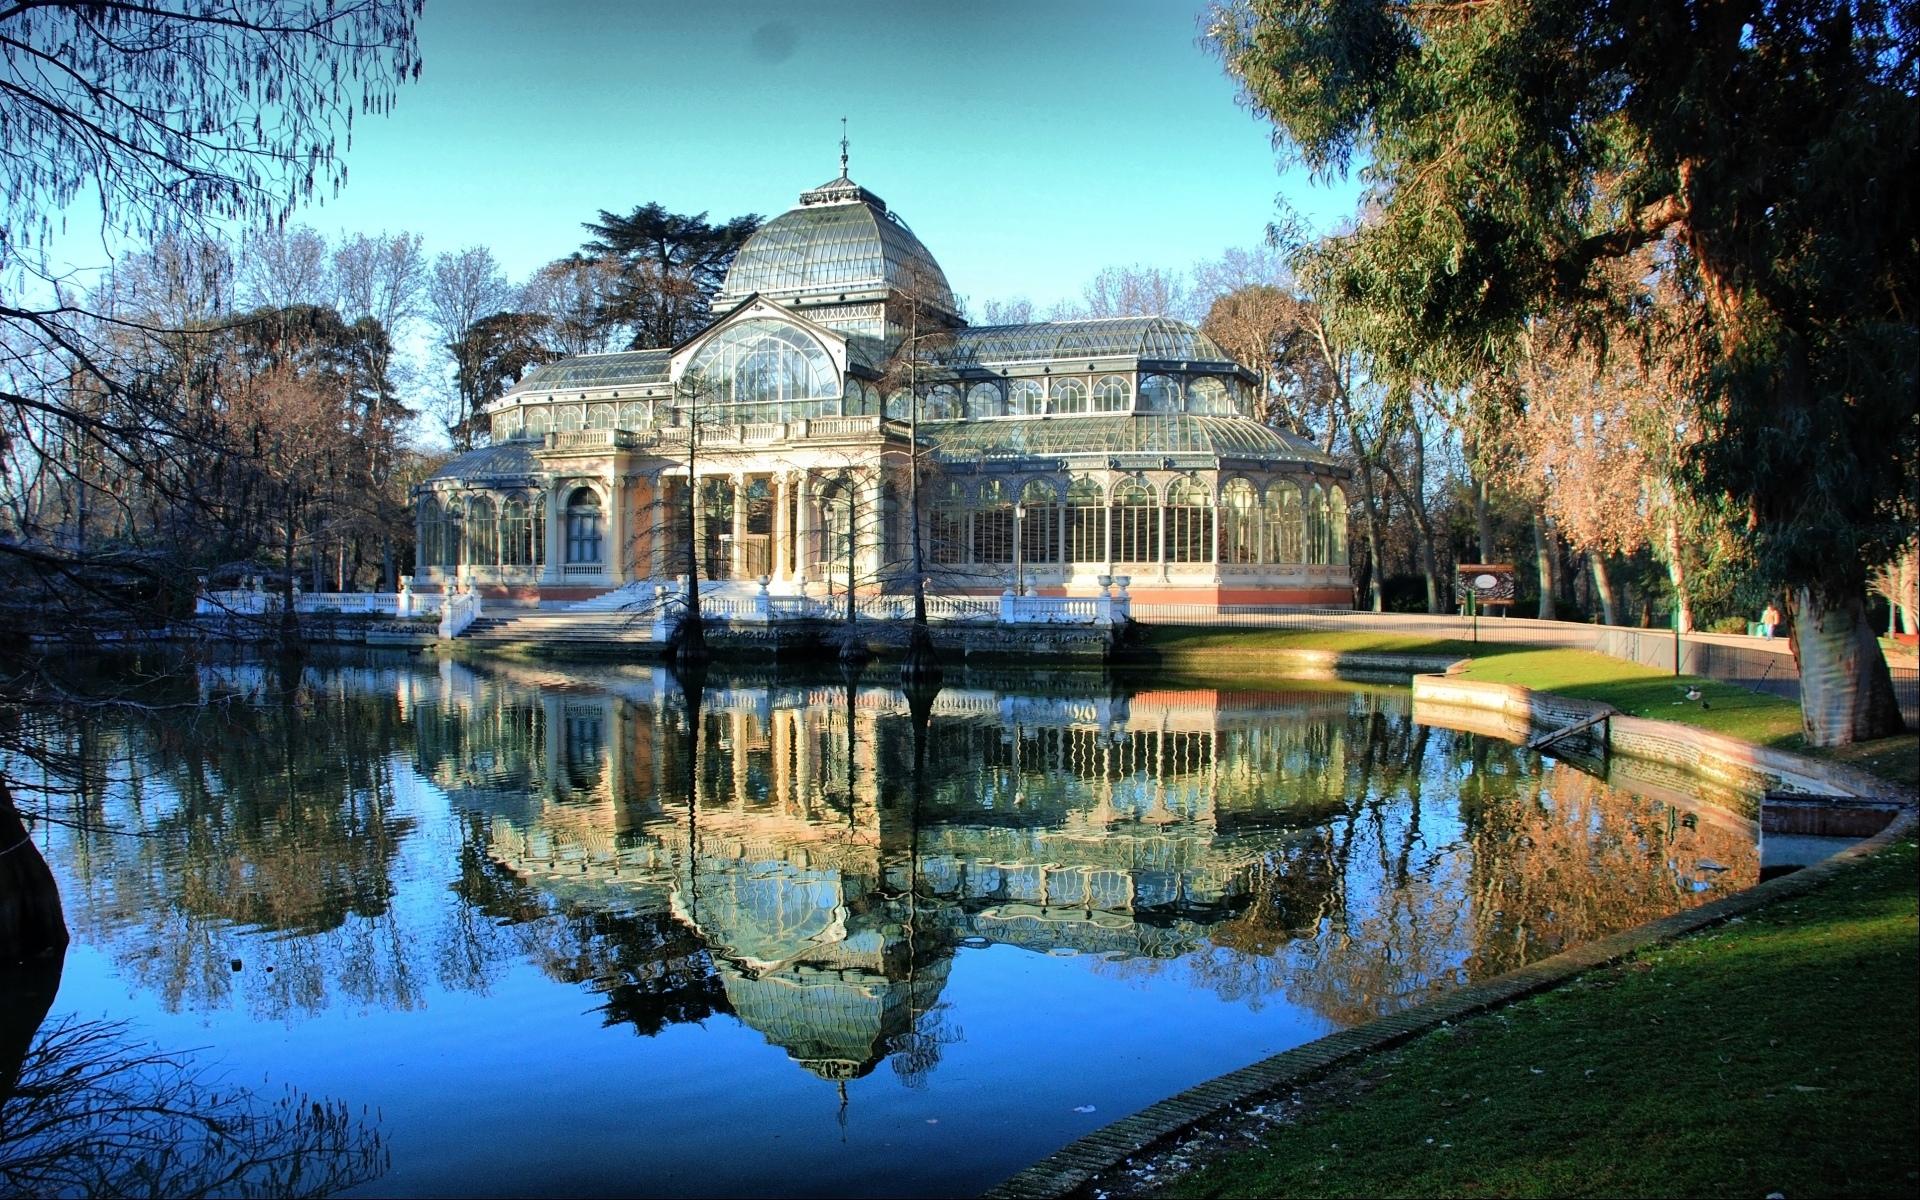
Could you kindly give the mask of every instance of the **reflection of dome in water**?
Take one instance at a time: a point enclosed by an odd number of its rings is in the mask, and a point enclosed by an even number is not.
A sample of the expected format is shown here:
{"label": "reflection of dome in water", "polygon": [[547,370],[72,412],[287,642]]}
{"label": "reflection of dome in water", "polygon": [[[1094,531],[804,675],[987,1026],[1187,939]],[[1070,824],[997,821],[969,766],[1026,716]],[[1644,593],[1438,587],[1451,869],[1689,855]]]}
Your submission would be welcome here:
{"label": "reflection of dome in water", "polygon": [[943,957],[923,966],[911,979],[893,980],[884,975],[855,970],[825,970],[802,965],[755,978],[724,962],[719,964],[722,985],[735,1015],[812,1073],[829,1080],[859,1079],[885,1059],[894,1040],[913,1031],[914,1019],[937,1004],[948,973],[948,960]]}

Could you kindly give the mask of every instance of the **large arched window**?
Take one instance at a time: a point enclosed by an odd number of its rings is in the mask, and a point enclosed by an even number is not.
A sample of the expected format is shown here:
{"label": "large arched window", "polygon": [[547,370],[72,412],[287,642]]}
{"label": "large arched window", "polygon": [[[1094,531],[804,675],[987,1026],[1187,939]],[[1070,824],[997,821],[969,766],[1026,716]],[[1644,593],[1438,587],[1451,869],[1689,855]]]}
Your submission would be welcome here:
{"label": "large arched window", "polygon": [[556,429],[560,432],[574,432],[582,429],[584,420],[583,405],[574,403],[555,406]]}
{"label": "large arched window", "polygon": [[1082,381],[1075,379],[1059,379],[1052,382],[1050,388],[1049,411],[1058,414],[1078,414],[1088,412],[1088,398],[1086,386]]}
{"label": "large arched window", "polygon": [[1031,480],[1023,487],[1020,498],[1021,556],[1025,564],[1050,564],[1059,561],[1059,493],[1054,484],[1044,480]]}
{"label": "large arched window", "polygon": [[1212,496],[1206,486],[1191,478],[1181,478],[1174,481],[1168,488],[1165,519],[1167,561],[1186,563],[1211,562],[1214,556]]}
{"label": "large arched window", "polygon": [[[880,411],[879,393],[872,387],[852,379],[847,379],[840,412],[849,416],[869,415]],[[832,415],[825,411],[821,411],[802,403],[795,411],[796,415],[801,415],[798,409],[805,409],[804,415]],[[788,409],[794,409],[794,405],[787,405]]]}
{"label": "large arched window", "polygon": [[911,390],[903,387],[895,390],[888,395],[885,404],[885,415],[890,419],[902,421],[913,420],[913,394]]}
{"label": "large arched window", "polygon": [[543,436],[552,430],[552,415],[550,407],[545,404],[527,408],[524,429],[531,436]]}
{"label": "large arched window", "polygon": [[598,496],[590,487],[579,487],[570,494],[566,510],[567,532],[566,562],[570,564],[596,564],[602,562],[602,511]]}
{"label": "large arched window", "polygon": [[1268,486],[1265,502],[1265,561],[1277,564],[1295,564],[1304,562],[1302,527],[1303,517],[1300,488],[1290,481],[1275,481]]}
{"label": "large arched window", "polygon": [[1155,563],[1159,557],[1157,542],[1159,510],[1153,488],[1142,480],[1121,480],[1114,486],[1112,500],[1113,540],[1113,561],[1127,563]]}
{"label": "large arched window", "polygon": [[1307,560],[1310,564],[1323,565],[1328,562],[1327,511],[1326,496],[1321,486],[1316,483],[1311,487],[1306,503],[1306,518]]}
{"label": "large arched window", "polygon": [[1130,410],[1132,397],[1131,382],[1123,375],[1110,375],[1099,378],[1093,389],[1093,407],[1097,412],[1122,412]]}
{"label": "large arched window", "polygon": [[496,443],[510,440],[520,435],[523,427],[521,410],[516,408],[498,413],[493,417],[493,439]]}
{"label": "large arched window", "polygon": [[491,566],[499,563],[499,532],[497,510],[491,498],[484,496],[476,496],[469,499],[466,518],[468,534],[467,560],[470,565]]}
{"label": "large arched window", "polygon": [[961,415],[961,399],[958,389],[950,384],[940,384],[932,388],[928,394],[923,410],[922,419],[929,421],[948,421],[958,419]]}
{"label": "large arched window", "polygon": [[[788,323],[770,318],[751,318],[726,327],[701,346],[689,362],[681,380],[693,403],[703,413],[712,408],[714,421],[758,421],[821,415],[819,402],[839,400],[842,391],[840,375],[826,349],[804,331]],[[865,405],[871,397],[854,391],[850,380],[846,398],[851,412],[857,395]],[[746,411],[737,415],[726,410],[746,406]]]}
{"label": "large arched window", "polygon": [[952,564],[965,562],[968,545],[967,507],[964,490],[957,481],[950,481],[941,487],[934,495],[929,517],[930,556],[935,563]]}
{"label": "large arched window", "polygon": [[1177,382],[1168,376],[1160,375],[1149,375],[1142,379],[1140,386],[1140,410],[1148,412],[1180,412],[1180,394]]}
{"label": "large arched window", "polygon": [[1104,563],[1106,559],[1106,510],[1104,489],[1099,481],[1085,477],[1072,480],[1067,493],[1068,519],[1068,548],[1071,560],[1076,563]]}
{"label": "large arched window", "polygon": [[1044,405],[1044,390],[1039,380],[1021,379],[1010,382],[1008,396],[1008,416],[1036,416],[1042,414]]}
{"label": "large arched window", "polygon": [[508,499],[503,507],[501,521],[501,561],[503,565],[525,566],[540,562],[543,539],[538,536],[539,521],[536,508],[523,497],[516,496]]}
{"label": "large arched window", "polygon": [[1329,562],[1333,565],[1347,565],[1349,561],[1347,540],[1349,519],[1348,504],[1343,490],[1337,486],[1332,486],[1329,491]]}
{"label": "large arched window", "polygon": [[644,430],[651,426],[651,415],[649,406],[643,402],[630,401],[622,404],[619,410],[619,428],[631,430]]}
{"label": "large arched window", "polygon": [[616,426],[618,413],[617,406],[612,404],[594,404],[589,406],[588,419],[588,428],[596,430],[610,430]]}
{"label": "large arched window", "polygon": [[973,385],[968,391],[966,401],[966,414],[968,419],[980,419],[1001,416],[1003,411],[1002,391],[996,382],[981,382]]}
{"label": "large arched window", "polygon": [[973,512],[973,531],[972,562],[988,564],[1010,563],[1012,559],[1013,507],[1005,482],[990,478],[979,485]]}
{"label": "large arched window", "polygon": [[418,510],[419,542],[417,553],[418,564],[423,567],[435,567],[457,565],[457,553],[449,554],[448,547],[453,533],[444,508],[438,497],[429,495],[421,499]]}
{"label": "large arched window", "polygon": [[1187,388],[1187,411],[1198,414],[1221,415],[1230,415],[1232,410],[1227,398],[1227,387],[1216,377],[1199,377],[1189,381]]}
{"label": "large arched window", "polygon": [[1235,478],[1222,491],[1221,534],[1221,560],[1226,563],[1247,564],[1260,562],[1261,549],[1259,530],[1259,501],[1253,487],[1245,478]]}

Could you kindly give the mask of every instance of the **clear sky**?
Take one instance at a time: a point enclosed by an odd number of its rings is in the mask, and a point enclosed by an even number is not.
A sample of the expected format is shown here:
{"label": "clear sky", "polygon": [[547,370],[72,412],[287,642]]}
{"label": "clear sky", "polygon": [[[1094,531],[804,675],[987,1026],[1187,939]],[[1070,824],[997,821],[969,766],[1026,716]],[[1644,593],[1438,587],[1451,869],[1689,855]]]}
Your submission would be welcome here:
{"label": "clear sky", "polygon": [[840,117],[849,119],[852,177],[883,197],[935,253],[956,291],[974,301],[1027,295],[1041,307],[1076,293],[1100,267],[1138,262],[1177,269],[1261,239],[1280,192],[1323,228],[1352,211],[1353,188],[1311,189],[1303,173],[1280,174],[1265,125],[1239,106],[1218,62],[1199,46],[1199,5],[1178,0],[893,2],[514,2],[510,0],[431,0],[420,26],[425,71],[388,116],[356,120],[346,191],[300,217],[323,232],[418,230],[431,253],[484,243],[516,280],[582,242],[581,224],[602,208],[624,212],[648,201],[718,219],[753,211],[771,217],[838,172]]}

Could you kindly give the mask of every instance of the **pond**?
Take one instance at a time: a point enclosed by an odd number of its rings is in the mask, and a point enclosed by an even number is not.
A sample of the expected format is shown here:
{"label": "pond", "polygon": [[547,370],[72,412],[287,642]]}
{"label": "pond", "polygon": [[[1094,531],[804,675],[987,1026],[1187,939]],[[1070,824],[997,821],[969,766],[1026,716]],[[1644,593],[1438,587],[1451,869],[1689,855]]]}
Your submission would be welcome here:
{"label": "pond", "polygon": [[[435,662],[395,657],[310,665],[294,677],[252,663],[200,666],[162,687],[164,704],[100,715],[59,733],[87,778],[36,832],[58,878],[73,938],[40,1039],[107,1026],[114,1053],[151,1056],[258,1117],[244,1179],[380,1194],[948,1194],[976,1192],[1080,1135],[1216,1074],[1757,880],[1754,826],[1722,805],[1664,789],[1612,788],[1585,770],[1492,738],[1415,723],[1405,688],[1281,683],[1230,690],[1090,673],[957,675],[933,698],[903,696],[890,673],[709,678],[693,695],[650,668]],[[150,1149],[130,1143],[94,1169],[125,1172]]]}

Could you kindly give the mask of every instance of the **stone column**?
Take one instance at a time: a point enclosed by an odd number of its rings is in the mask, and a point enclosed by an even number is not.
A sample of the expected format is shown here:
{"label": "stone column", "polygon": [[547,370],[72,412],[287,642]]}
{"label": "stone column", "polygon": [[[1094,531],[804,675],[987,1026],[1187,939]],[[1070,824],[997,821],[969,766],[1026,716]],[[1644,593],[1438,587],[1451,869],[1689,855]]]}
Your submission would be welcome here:
{"label": "stone column", "polygon": [[736,579],[748,578],[745,557],[747,522],[747,494],[746,475],[740,471],[731,476],[730,482],[733,490],[732,503],[731,551],[728,565],[730,577]]}
{"label": "stone column", "polygon": [[628,492],[624,480],[614,473],[608,481],[607,534],[603,552],[608,579],[617,587],[628,579],[627,564],[628,549],[626,541],[629,522],[627,518]]}
{"label": "stone column", "polygon": [[[857,541],[857,576],[876,585],[884,557],[884,541],[886,533],[886,514],[884,510],[884,488],[880,471],[876,469],[871,476],[856,483],[858,500],[852,505],[850,533]],[[853,580],[849,585],[857,587],[859,580]]]}
{"label": "stone column", "polygon": [[785,582],[790,576],[788,547],[792,534],[790,523],[790,510],[791,486],[788,472],[780,471],[773,476],[774,515],[772,524],[771,551],[772,560],[770,576],[774,582]]}
{"label": "stone column", "polygon": [[794,536],[795,579],[804,585],[808,580],[808,574],[812,563],[811,544],[813,533],[813,519],[811,490],[807,472],[803,469],[798,475],[794,485],[797,489],[796,518],[796,528]]}

